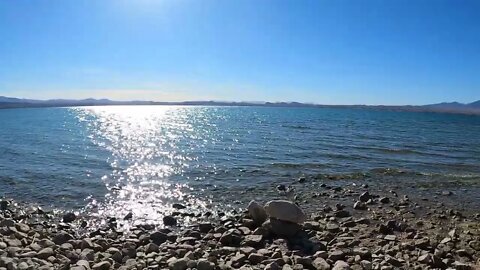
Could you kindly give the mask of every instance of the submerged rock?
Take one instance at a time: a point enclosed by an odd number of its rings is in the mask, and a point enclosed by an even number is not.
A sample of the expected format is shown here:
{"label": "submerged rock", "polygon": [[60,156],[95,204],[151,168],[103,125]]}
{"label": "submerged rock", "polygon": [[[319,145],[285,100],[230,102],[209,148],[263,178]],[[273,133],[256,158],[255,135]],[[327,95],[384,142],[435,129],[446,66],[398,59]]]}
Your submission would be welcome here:
{"label": "submerged rock", "polygon": [[265,205],[265,211],[269,217],[274,218],[278,220],[285,221],[297,224],[302,224],[306,220],[306,216],[302,210],[298,206],[292,202],[284,200],[276,200],[270,201]]}

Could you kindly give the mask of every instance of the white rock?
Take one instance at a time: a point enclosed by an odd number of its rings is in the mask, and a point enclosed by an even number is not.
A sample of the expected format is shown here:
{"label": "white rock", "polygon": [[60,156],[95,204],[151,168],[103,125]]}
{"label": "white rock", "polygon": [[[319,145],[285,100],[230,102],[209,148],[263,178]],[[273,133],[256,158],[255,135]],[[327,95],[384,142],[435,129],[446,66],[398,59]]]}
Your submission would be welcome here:
{"label": "white rock", "polygon": [[276,200],[267,202],[264,208],[268,216],[275,218],[279,220],[286,221],[298,224],[302,224],[305,221],[306,217],[304,213],[297,205],[292,202],[284,200]]}
{"label": "white rock", "polygon": [[331,269],[334,270],[348,270],[350,269],[349,264],[344,261],[339,260],[338,262],[337,260],[333,268]]}
{"label": "white rock", "polygon": [[259,204],[256,201],[252,200],[249,204],[247,208],[250,215],[257,224],[261,224],[266,221],[267,217],[267,214],[264,208]]}

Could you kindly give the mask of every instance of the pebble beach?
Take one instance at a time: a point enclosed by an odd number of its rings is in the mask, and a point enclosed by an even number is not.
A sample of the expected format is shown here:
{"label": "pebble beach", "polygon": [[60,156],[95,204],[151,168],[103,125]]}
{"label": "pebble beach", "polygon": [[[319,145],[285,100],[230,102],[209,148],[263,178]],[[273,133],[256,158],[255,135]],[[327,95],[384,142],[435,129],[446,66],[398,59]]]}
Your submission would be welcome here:
{"label": "pebble beach", "polygon": [[[191,216],[188,205],[176,204],[176,210],[154,224],[136,224],[125,230],[119,225],[120,221],[114,218],[92,223],[88,214],[76,214],[72,212],[48,211],[36,206],[5,199],[1,201],[0,222],[0,269],[72,269],[76,270],[141,269],[205,270],[214,269],[299,269],[480,269],[480,214],[473,209],[455,209],[431,199],[413,198],[392,190],[382,192],[364,185],[352,185],[340,187],[322,183],[318,189],[302,196],[311,198],[309,205],[288,193],[289,186],[280,185],[274,188],[279,199],[267,201],[251,201],[230,212],[205,213],[198,215],[195,222],[185,223],[185,217]],[[123,221],[136,219],[131,215],[126,215]],[[444,192],[439,199],[450,196],[449,192]],[[303,183],[306,179],[299,179],[299,183]]]}

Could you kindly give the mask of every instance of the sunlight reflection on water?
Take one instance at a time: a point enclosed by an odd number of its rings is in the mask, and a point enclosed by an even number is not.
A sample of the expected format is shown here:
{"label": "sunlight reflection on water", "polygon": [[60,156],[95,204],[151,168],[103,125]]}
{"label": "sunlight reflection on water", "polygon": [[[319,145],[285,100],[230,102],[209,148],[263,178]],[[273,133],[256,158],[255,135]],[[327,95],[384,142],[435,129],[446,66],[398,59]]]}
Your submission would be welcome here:
{"label": "sunlight reflection on water", "polygon": [[[177,211],[171,205],[180,202],[188,207],[184,210],[195,214],[228,210],[246,204],[254,195],[257,200],[279,197],[274,187],[280,183],[287,184],[301,176],[313,179],[334,179],[364,175],[381,182],[385,180],[384,171],[410,171],[401,179],[396,175],[395,182],[436,183],[452,181],[452,175],[469,177],[461,183],[478,183],[478,118],[451,115],[357,110],[294,108],[182,106],[109,106],[73,108],[67,110],[80,121],[71,126],[74,134],[67,133],[62,139],[67,146],[72,139],[78,145],[61,156],[66,158],[65,171],[74,170],[70,175],[74,179],[88,170],[89,177],[70,182],[57,182],[61,191],[66,183],[70,189],[78,189],[78,195],[71,197],[83,199],[90,194],[86,212],[104,217],[116,217],[119,222],[129,212],[133,212],[133,220],[161,223],[163,216]],[[73,151],[78,151],[85,160],[80,161]],[[420,177],[424,173],[434,173],[435,177]],[[81,142],[88,135],[87,143]],[[32,137],[32,144],[38,140]]]}
{"label": "sunlight reflection on water", "polygon": [[148,223],[159,223],[165,215],[173,212],[172,203],[181,203],[189,206],[189,212],[199,212],[207,207],[208,201],[197,198],[189,192],[190,188],[187,184],[169,181],[169,177],[173,175],[182,175],[185,168],[189,166],[188,161],[197,158],[178,145],[183,138],[191,139],[199,137],[194,128],[187,120],[193,116],[186,117],[186,111],[179,107],[143,106],[112,106],[108,107],[95,107],[77,108],[80,121],[85,121],[91,133],[90,139],[98,146],[105,148],[112,155],[108,160],[112,168],[112,173],[101,177],[108,190],[103,203],[92,199],[86,208],[101,217],[115,217],[121,225],[128,226],[128,222],[123,222],[123,217],[129,213],[133,214],[135,222]]}

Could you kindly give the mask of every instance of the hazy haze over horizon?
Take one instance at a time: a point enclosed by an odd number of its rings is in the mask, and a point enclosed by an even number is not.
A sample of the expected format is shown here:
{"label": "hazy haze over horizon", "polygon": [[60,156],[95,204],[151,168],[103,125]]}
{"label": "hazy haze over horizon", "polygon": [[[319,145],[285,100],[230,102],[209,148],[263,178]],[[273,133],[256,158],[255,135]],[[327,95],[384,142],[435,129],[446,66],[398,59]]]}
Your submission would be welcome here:
{"label": "hazy haze over horizon", "polygon": [[417,105],[451,101],[469,103],[480,99],[480,16],[480,2],[476,1],[304,1],[192,1],[114,0],[96,1],[19,1],[0,1],[0,92],[0,96],[40,99],[70,99],[103,98],[122,100],[182,101],[191,100],[254,101],[293,101],[322,104]]}

